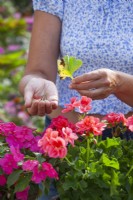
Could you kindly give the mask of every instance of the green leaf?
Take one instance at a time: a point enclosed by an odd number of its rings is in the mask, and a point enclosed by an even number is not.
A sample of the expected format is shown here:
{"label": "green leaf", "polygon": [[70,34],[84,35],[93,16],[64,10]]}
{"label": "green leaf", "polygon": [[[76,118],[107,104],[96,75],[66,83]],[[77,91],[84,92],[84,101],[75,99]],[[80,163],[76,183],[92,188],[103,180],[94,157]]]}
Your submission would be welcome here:
{"label": "green leaf", "polygon": [[114,157],[111,161],[108,157],[107,154],[103,153],[102,158],[101,156],[101,161],[105,166],[115,168],[113,169],[118,169],[119,171],[119,163]]}
{"label": "green leaf", "polygon": [[112,137],[114,138],[107,138],[106,141],[106,147],[109,148],[113,146],[118,146],[120,144],[120,140],[122,139],[118,138]]}
{"label": "green leaf", "polygon": [[68,68],[68,69],[71,74],[72,76],[73,74],[73,73],[81,67],[82,63],[83,62],[79,59],[77,59],[74,57],[65,56],[64,59],[65,63],[67,60]]}
{"label": "green leaf", "polygon": [[111,192],[110,190],[111,196],[116,195],[118,195],[119,194],[117,188],[117,186],[121,186],[120,185],[119,179],[118,172],[116,172],[116,171],[112,169],[111,172],[111,189],[110,187]]}
{"label": "green leaf", "polygon": [[81,146],[79,147],[80,149],[80,151],[83,156],[86,152],[86,148],[85,148]]}
{"label": "green leaf", "polygon": [[133,176],[129,176],[131,177],[128,177],[128,181],[126,183],[126,188],[128,192],[128,198],[126,199],[131,200],[133,199]]}
{"label": "green leaf", "polygon": [[104,172],[102,177],[105,184],[108,186],[110,185],[111,175],[108,174]]}
{"label": "green leaf", "polygon": [[21,170],[17,170],[15,171],[11,174],[8,176],[7,183],[8,187],[9,187],[16,183],[17,180],[19,179],[20,175],[23,171]]}
{"label": "green leaf", "polygon": [[3,172],[1,168],[0,169],[0,175],[3,175]]}
{"label": "green leaf", "polygon": [[75,177],[70,174],[69,173],[65,179],[65,182],[63,184],[63,189],[66,191],[72,188],[74,190],[76,190],[78,186],[78,184],[77,180],[74,178]]}
{"label": "green leaf", "polygon": [[85,162],[81,160],[76,160],[75,163],[75,169],[80,170],[80,171],[84,169],[85,167]]}
{"label": "green leaf", "polygon": [[121,142],[121,140],[122,139],[118,138],[112,137],[114,138],[108,138],[105,140],[101,141],[98,145],[99,147],[103,147],[108,149],[109,148],[119,146]]}
{"label": "green leaf", "polygon": [[17,193],[15,192],[20,192],[26,189],[26,188],[29,184],[32,176],[32,174],[26,174],[26,175],[20,178],[15,186],[15,188],[14,192]]}
{"label": "green leaf", "polygon": [[60,60],[58,60],[58,73],[61,78],[61,79],[65,79],[66,77],[73,78],[73,76],[74,72],[80,68],[82,64],[82,61],[78,59],[77,59],[74,57],[65,56]]}
{"label": "green leaf", "polygon": [[83,180],[81,180],[78,185],[81,191],[84,192],[84,191],[87,187],[87,182]]}
{"label": "green leaf", "polygon": [[18,67],[25,65],[26,61],[26,60],[24,57],[23,59],[24,51],[21,50],[21,51],[14,52],[6,54],[0,55],[0,68],[4,70],[5,70],[5,68],[9,71]]}

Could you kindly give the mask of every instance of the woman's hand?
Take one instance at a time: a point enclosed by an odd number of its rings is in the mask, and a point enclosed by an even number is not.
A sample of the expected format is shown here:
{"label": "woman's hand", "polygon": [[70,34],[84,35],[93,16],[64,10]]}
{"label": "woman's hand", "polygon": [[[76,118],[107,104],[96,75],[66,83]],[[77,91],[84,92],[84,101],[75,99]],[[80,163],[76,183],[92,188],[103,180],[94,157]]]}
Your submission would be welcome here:
{"label": "woman's hand", "polygon": [[34,115],[44,116],[45,114],[49,114],[53,111],[52,110],[57,108],[58,104],[58,95],[56,87],[54,83],[53,82],[40,77],[35,77],[31,75],[26,75],[21,81],[19,86],[20,90],[24,97],[25,102],[25,106],[27,109],[29,113],[29,114]]}
{"label": "woman's hand", "polygon": [[103,68],[101,69],[95,70],[91,72],[84,74],[73,79],[71,85],[70,83],[70,88],[73,89],[77,90],[82,96],[87,96],[95,100],[96,99],[102,99],[107,97],[111,94],[115,93],[119,85],[117,77],[117,72],[111,70],[109,69]]}

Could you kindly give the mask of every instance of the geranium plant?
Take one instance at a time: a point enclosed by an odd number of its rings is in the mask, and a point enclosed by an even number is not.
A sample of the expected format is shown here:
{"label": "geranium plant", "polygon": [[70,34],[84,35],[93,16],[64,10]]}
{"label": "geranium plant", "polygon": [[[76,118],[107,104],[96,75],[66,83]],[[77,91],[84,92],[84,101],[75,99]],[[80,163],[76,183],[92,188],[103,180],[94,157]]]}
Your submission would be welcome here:
{"label": "geranium plant", "polygon": [[[80,117],[80,121],[73,125],[68,120],[61,116],[52,120],[50,127],[46,131],[43,137],[39,140],[39,145],[45,154],[54,159],[51,161],[55,167],[58,167],[59,173],[59,180],[54,183],[58,191],[60,199],[67,200],[91,200],[122,199],[129,200],[133,199],[133,194],[132,190],[133,184],[133,141],[128,139],[133,138],[132,134],[133,128],[133,116],[126,119],[122,113],[110,113],[100,121],[100,119],[86,114],[91,108],[91,98],[83,97],[79,100],[72,98],[71,103],[66,105],[66,107],[62,112],[70,112],[77,107],[83,113]],[[103,134],[103,130],[105,130],[104,136]]]}

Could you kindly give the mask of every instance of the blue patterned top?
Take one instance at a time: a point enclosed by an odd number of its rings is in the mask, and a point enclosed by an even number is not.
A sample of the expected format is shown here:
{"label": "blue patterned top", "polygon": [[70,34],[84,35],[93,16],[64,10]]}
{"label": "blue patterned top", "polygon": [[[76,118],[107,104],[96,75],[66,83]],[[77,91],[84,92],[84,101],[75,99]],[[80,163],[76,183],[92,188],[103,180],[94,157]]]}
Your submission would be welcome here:
{"label": "blue patterned top", "polygon": [[[62,22],[62,26],[61,43],[60,47],[61,51],[61,56],[68,55],[76,57],[83,60],[83,65],[75,74],[75,76],[97,69],[102,68],[108,68],[114,70],[125,72],[133,75],[133,0],[33,0],[33,5],[35,10],[41,10],[50,13],[59,17]],[[111,112],[121,112],[126,113],[133,110],[132,108],[124,103],[118,99],[114,95],[110,95],[110,96],[102,100],[94,100],[92,104],[92,108],[91,113],[104,114]],[[59,93],[59,105],[64,106],[64,104],[69,103],[72,96],[80,96],[75,90],[70,90],[68,87],[70,79],[61,80],[57,76],[57,85]]]}

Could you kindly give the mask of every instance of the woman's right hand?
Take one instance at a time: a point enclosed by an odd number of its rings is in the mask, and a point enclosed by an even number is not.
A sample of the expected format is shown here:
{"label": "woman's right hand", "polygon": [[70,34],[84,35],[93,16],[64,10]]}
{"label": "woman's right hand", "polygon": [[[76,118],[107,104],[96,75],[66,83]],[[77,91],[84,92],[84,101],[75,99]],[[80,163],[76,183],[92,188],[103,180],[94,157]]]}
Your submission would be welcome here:
{"label": "woman's right hand", "polygon": [[58,104],[58,93],[55,84],[51,81],[44,79],[45,78],[29,75],[27,75],[23,77],[19,85],[20,92],[23,94],[25,103],[25,107],[27,108],[29,114],[34,115],[44,116],[46,114],[50,114],[52,111],[53,110],[57,108]]}

